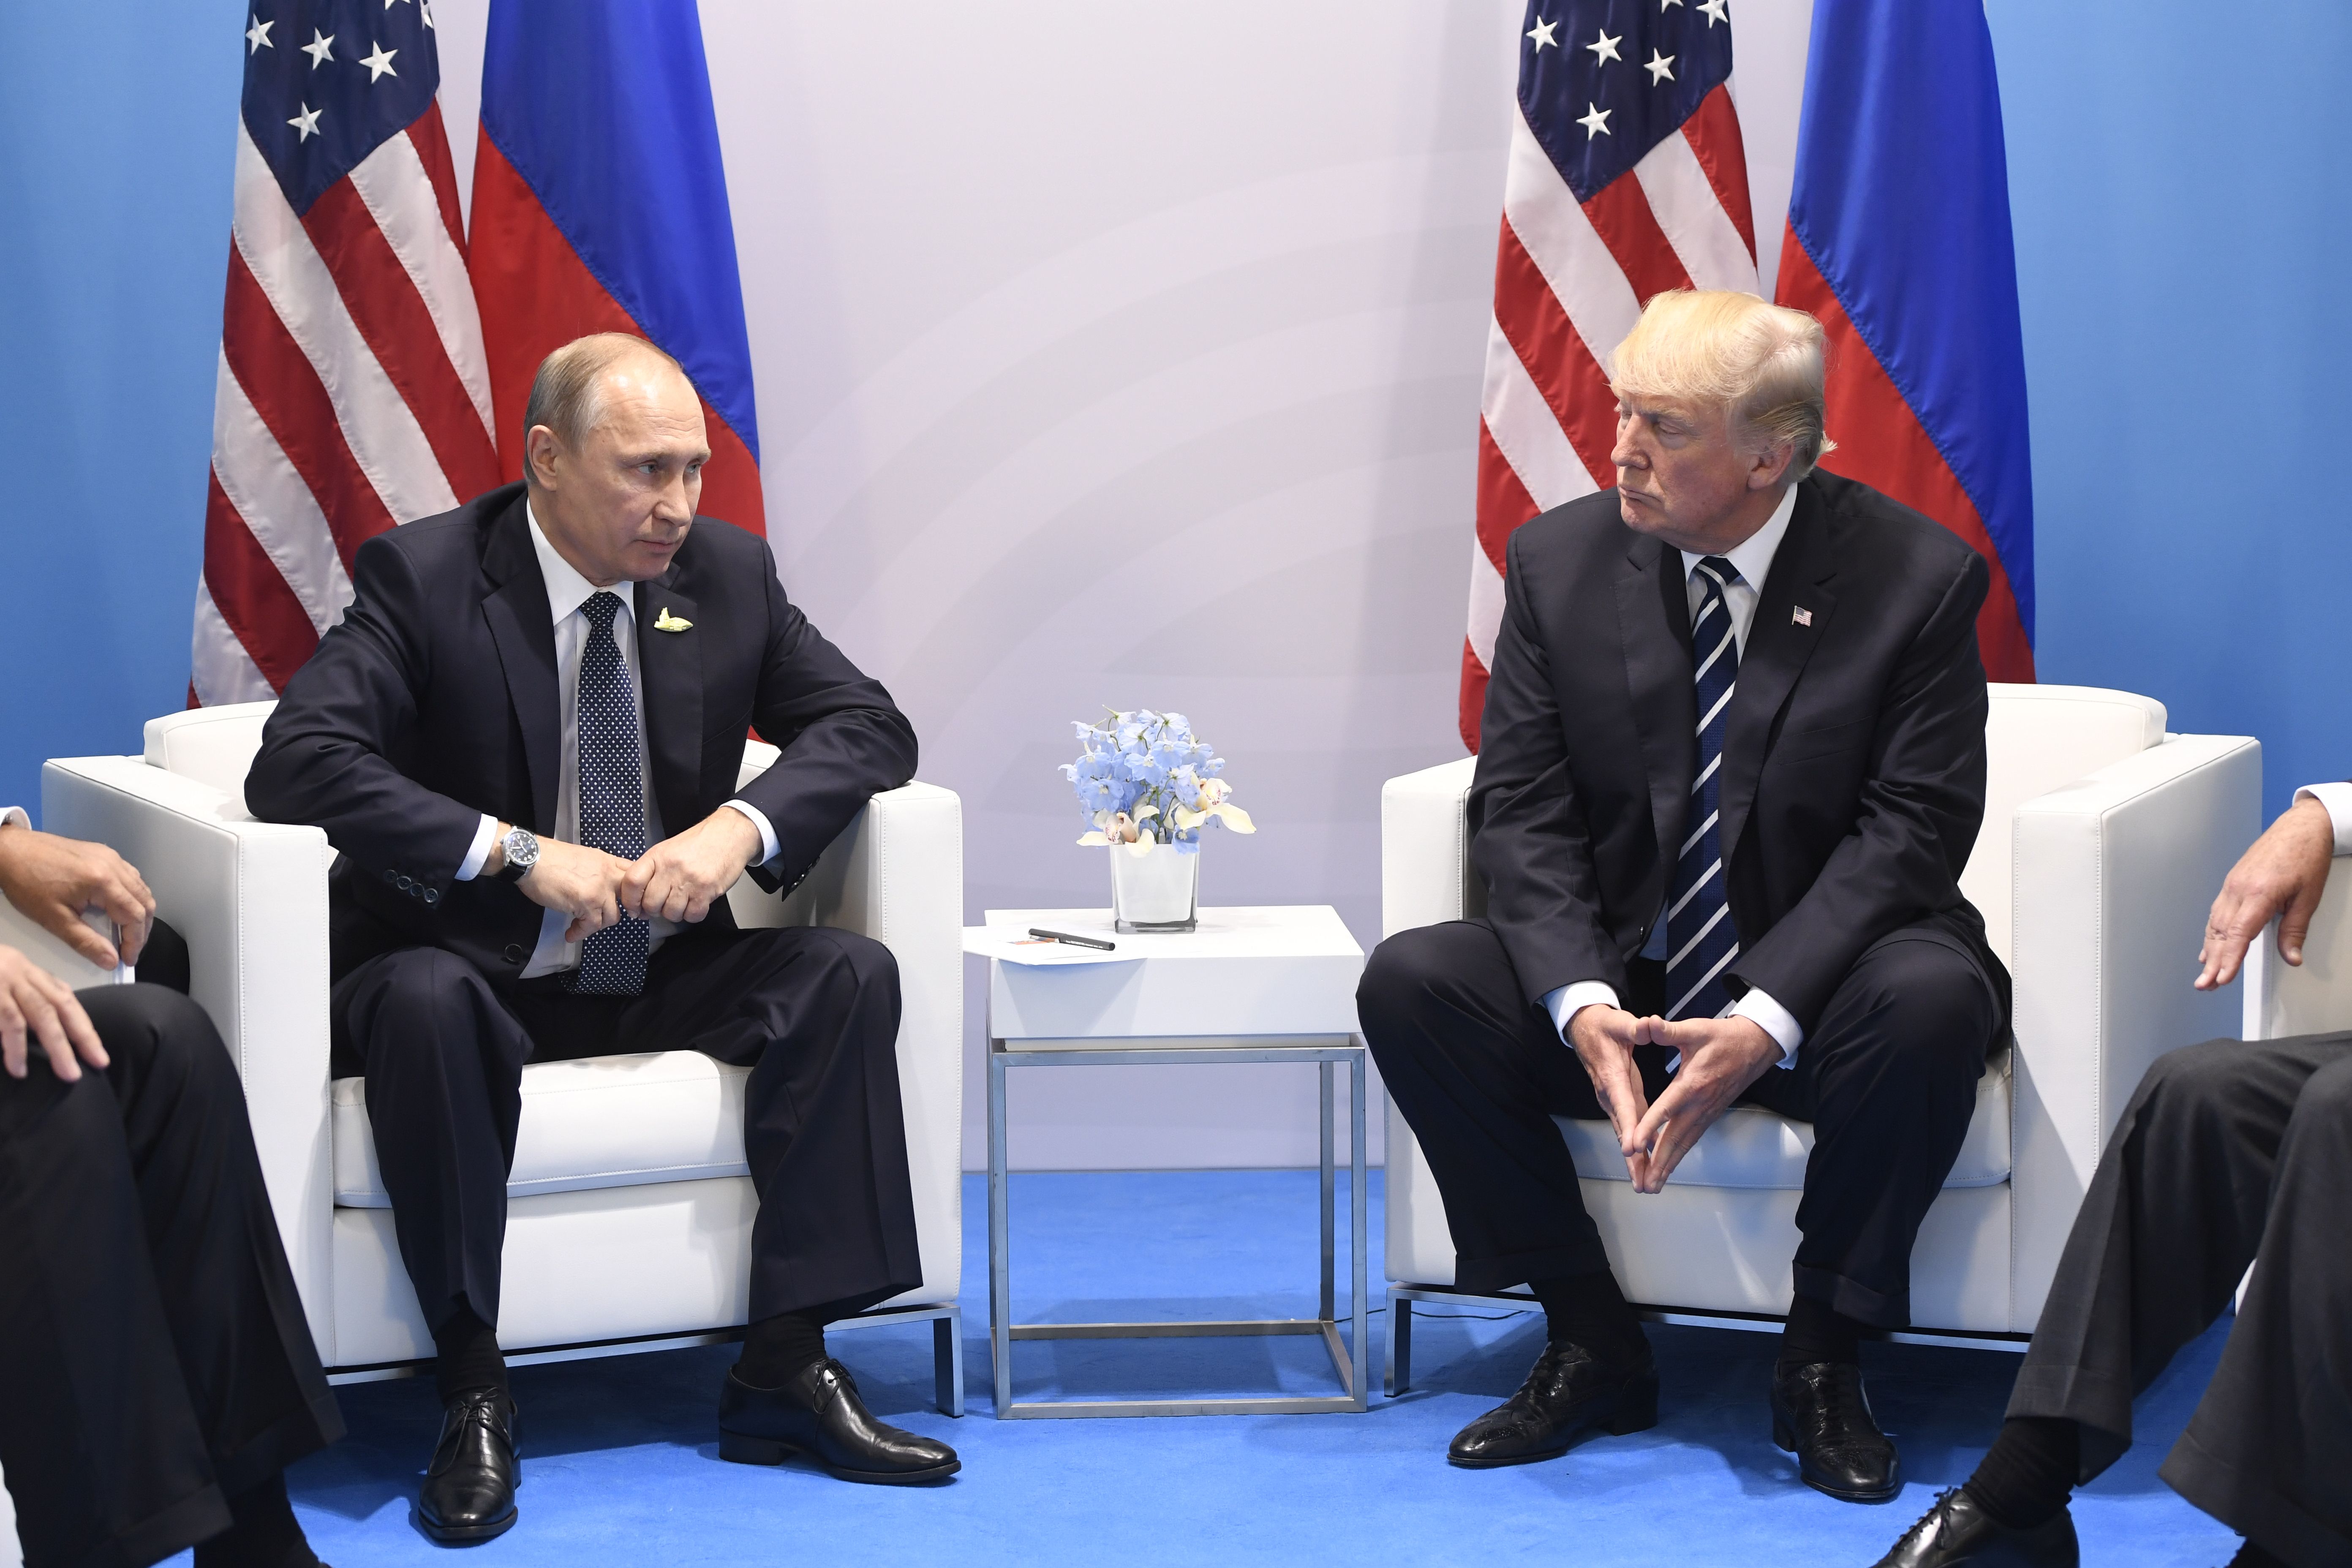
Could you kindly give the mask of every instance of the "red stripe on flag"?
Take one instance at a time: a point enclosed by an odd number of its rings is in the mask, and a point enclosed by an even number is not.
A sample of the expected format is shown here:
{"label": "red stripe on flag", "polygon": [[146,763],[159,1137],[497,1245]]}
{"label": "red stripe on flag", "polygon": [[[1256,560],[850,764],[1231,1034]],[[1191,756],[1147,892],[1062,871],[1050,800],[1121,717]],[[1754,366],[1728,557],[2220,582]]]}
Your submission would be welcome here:
{"label": "red stripe on flag", "polygon": [[1505,571],[1508,538],[1516,529],[1538,514],[1539,508],[1496,443],[1483,416],[1479,426],[1476,510],[1476,534],[1480,546],[1498,574]]}
{"label": "red stripe on flag", "polygon": [[351,179],[332,184],[300,220],[325,263],[359,331],[421,428],[453,492],[462,498],[480,494],[500,482],[497,454],[467,391],[447,354],[432,313]]}
{"label": "red stripe on flag", "polygon": [[324,513],[347,573],[362,542],[395,523],[350,448],[326,390],[310,361],[292,338],[236,247],[232,245],[224,316],[223,350],[232,372]]}
{"label": "red stripe on flag", "polygon": [[1498,247],[1495,307],[1496,321],[1597,484],[1606,489],[1615,483],[1615,468],[1607,459],[1615,441],[1614,401],[1604,374],[1562,306],[1506,217]]}
{"label": "red stripe on flag", "polygon": [[[500,429],[520,432],[530,384],[544,356],[569,342],[593,332],[614,331],[650,337],[588,270],[525,182],[486,134],[478,142],[475,173],[471,268],[482,321],[497,419]],[[703,409],[712,456],[704,471],[700,510],[764,536],[764,504],[757,466],[740,438],[704,399]],[[519,435],[500,444],[501,472],[508,480],[522,478],[522,444]]]}
{"label": "red stripe on flag", "polygon": [[467,252],[451,152],[437,99],[409,126],[407,133],[425,169],[447,230],[461,257]]}
{"label": "red stripe on flag", "polygon": [[1490,674],[1479,662],[1466,636],[1462,648],[1457,721],[1458,731],[1467,750],[1474,754],[1478,752],[1485,700]]}
{"label": "red stripe on flag", "polygon": [[1827,402],[1830,433],[1841,445],[1820,466],[1869,485],[1943,524],[1977,550],[1990,568],[1992,585],[1978,621],[1979,650],[1991,680],[2031,683],[2035,678],[2033,656],[2003,563],[1981,521],[1981,515],[1931,437],[1895,385],[1791,229],[1785,235],[1776,299],[1811,313],[1822,322],[1828,338]]}
{"label": "red stripe on flag", "polygon": [[1638,179],[1630,174],[1619,177],[1582,205],[1583,210],[1622,269],[1638,301],[1644,303],[1660,293],[1694,287],[1685,268],[1656,218]]}
{"label": "red stripe on flag", "polygon": [[217,609],[271,687],[280,691],[318,645],[318,635],[300,602],[224,492],[216,476],[209,476],[202,575]]}
{"label": "red stripe on flag", "polygon": [[1758,252],[1747,175],[1747,162],[1739,121],[1727,87],[1718,86],[1708,93],[1682,129],[1717,197],[1742,237],[1753,261]]}

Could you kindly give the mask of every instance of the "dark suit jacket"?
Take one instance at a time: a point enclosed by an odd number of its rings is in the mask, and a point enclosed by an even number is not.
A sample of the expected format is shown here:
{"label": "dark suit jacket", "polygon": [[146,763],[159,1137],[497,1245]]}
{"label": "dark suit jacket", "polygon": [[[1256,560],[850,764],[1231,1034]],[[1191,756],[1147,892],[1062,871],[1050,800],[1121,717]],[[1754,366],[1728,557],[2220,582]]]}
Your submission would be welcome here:
{"label": "dark suit jacket", "polygon": [[[455,879],[485,812],[547,836],[555,828],[561,743],[557,665],[550,609],[519,482],[367,541],[355,557],[355,600],[285,689],[246,783],[247,806],[263,820],[320,826],[341,856],[332,884],[335,973],[394,946],[436,945],[457,952],[492,978],[515,978],[537,944],[542,910],[501,879]],[[797,881],[872,795],[908,781],[918,756],[913,730],[880,684],[863,676],[784,596],[766,542],[721,521],[699,518],[663,577],[635,585],[634,606],[651,782],[664,830],[680,832],[738,795],[767,815],[781,844],[777,860],[753,873],[771,890]],[[778,763],[740,792],[735,786],[750,726],[783,751]],[[662,610],[694,625],[676,634],[652,628]],[[708,921],[732,925],[723,900]]]}
{"label": "dark suit jacket", "polygon": [[[1719,806],[1730,909],[1741,942],[1732,989],[1762,988],[1810,1032],[1855,958],[1876,939],[1914,924],[1977,958],[2007,1009],[2008,979],[1957,882],[1983,820],[1988,694],[1974,629],[1990,578],[1981,558],[1947,530],[1862,484],[1820,471],[1799,484],[1791,519],[1760,593],[1727,718]],[[1514,533],[1470,809],[1474,864],[1488,888],[1488,910],[1530,1002],[1572,981],[1601,980],[1628,995],[1627,968],[1659,914],[1683,838],[1696,758],[1696,706],[1686,592],[1680,552],[1623,525],[1614,489],[1545,512]]]}

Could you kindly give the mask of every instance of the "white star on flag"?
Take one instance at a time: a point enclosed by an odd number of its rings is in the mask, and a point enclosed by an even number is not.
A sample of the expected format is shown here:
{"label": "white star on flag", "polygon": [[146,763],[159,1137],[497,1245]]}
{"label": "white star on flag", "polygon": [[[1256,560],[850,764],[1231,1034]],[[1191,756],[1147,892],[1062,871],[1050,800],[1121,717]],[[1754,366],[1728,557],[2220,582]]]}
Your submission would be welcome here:
{"label": "white star on flag", "polygon": [[400,50],[386,51],[378,41],[373,54],[357,61],[371,71],[370,82],[373,83],[383,75],[398,75],[392,63],[394,58]]}
{"label": "white star on flag", "polygon": [[1574,121],[1588,130],[1588,142],[1598,134],[1604,133],[1613,134],[1605,123],[1614,110],[1601,110],[1589,100],[1588,105],[1588,115]]}
{"label": "white star on flag", "polygon": [[312,58],[314,72],[321,64],[333,58],[331,52],[334,36],[323,36],[314,26],[314,37],[311,43],[301,47],[301,50]]}
{"label": "white star on flag", "polygon": [[249,44],[248,56],[255,54],[260,47],[275,47],[268,35],[275,22],[264,22],[248,13],[252,24],[244,35]]}
{"label": "white star on flag", "polygon": [[1602,28],[1598,31],[1596,43],[1583,47],[1596,55],[1596,67],[1605,61],[1621,59],[1617,47],[1622,37],[1612,37]]}
{"label": "white star on flag", "polygon": [[306,142],[310,135],[317,132],[317,122],[323,113],[323,110],[311,110],[305,101],[301,107],[301,113],[287,121],[289,125],[297,128],[299,132],[299,141]]}
{"label": "white star on flag", "polygon": [[1654,47],[1652,59],[1644,64],[1643,68],[1651,73],[1654,86],[1664,80],[1671,81],[1675,79],[1670,68],[1675,57],[1664,57]]}
{"label": "white star on flag", "polygon": [[1698,8],[1701,13],[1708,17],[1708,26],[1710,29],[1718,22],[1727,23],[1727,0],[1704,0]]}
{"label": "white star on flag", "polygon": [[1553,21],[1539,19],[1536,26],[1525,36],[1534,40],[1537,51],[1547,46],[1557,47],[1556,30],[1558,24]]}

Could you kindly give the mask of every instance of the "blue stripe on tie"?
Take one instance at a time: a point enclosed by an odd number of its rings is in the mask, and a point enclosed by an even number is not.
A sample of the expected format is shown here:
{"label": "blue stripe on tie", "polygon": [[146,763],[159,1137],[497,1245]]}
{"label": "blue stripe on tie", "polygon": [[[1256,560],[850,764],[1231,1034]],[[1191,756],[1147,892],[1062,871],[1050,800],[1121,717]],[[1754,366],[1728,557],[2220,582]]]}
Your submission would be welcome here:
{"label": "blue stripe on tie", "polygon": [[1696,826],[1679,852],[1668,903],[1667,1018],[1717,1016],[1728,1005],[1731,997],[1724,976],[1738,951],[1738,934],[1728,910],[1719,829],[1720,764],[1727,712],[1736,686],[1738,654],[1725,589],[1743,580],[1727,560],[1707,556],[1693,571],[1703,595],[1692,628],[1698,754],[1687,819]]}

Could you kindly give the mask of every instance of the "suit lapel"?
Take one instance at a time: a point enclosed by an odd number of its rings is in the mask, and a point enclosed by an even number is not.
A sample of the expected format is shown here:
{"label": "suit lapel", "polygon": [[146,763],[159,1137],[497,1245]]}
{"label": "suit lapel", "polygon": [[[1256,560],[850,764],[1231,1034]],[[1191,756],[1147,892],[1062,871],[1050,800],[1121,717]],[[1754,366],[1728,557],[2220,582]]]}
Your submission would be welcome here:
{"label": "suit lapel", "polygon": [[1753,804],[1770,729],[1836,610],[1835,563],[1831,548],[1829,519],[1815,485],[1801,481],[1789,527],[1762,588],[1738,674],[1737,686],[1727,718],[1720,802],[1721,845],[1727,865],[1737,850],[1743,826]]}
{"label": "suit lapel", "polygon": [[647,748],[656,800],[665,833],[674,835],[696,825],[703,809],[700,784],[702,680],[700,654],[706,633],[699,626],[665,631],[659,626],[699,620],[697,603],[667,584],[678,575],[675,563],[663,578],[637,584],[635,607],[637,643],[644,680],[644,710],[647,730]]}
{"label": "suit lapel", "polygon": [[1649,787],[1661,863],[1672,874],[1696,763],[1696,712],[1686,594],[1680,580],[1681,555],[1652,537],[1635,536],[1614,585],[1627,685]]}
{"label": "suit lapel", "polygon": [[561,752],[561,713],[553,633],[545,584],[530,537],[525,501],[520,497],[492,523],[482,565],[495,587],[482,607],[499,654],[516,719],[523,737],[532,809],[531,828],[541,835],[554,833]]}

